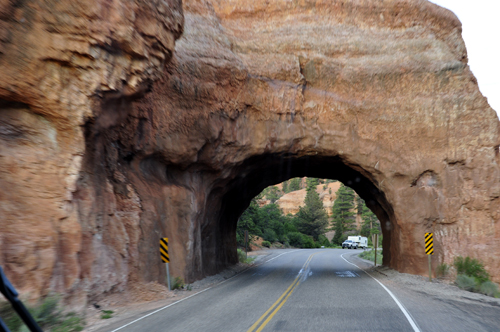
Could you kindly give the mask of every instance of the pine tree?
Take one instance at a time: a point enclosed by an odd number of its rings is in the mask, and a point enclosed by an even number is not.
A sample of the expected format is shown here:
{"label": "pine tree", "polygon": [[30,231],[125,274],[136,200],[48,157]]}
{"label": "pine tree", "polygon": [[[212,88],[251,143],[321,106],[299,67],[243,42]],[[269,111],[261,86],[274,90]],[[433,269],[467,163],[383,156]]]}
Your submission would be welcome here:
{"label": "pine tree", "polygon": [[304,201],[305,205],[304,207],[300,207],[296,217],[296,222],[297,228],[301,233],[312,236],[317,241],[318,236],[324,233],[328,224],[328,217],[318,193],[316,191],[314,186],[310,186],[307,191],[306,197]]}
{"label": "pine tree", "polygon": [[307,190],[308,190],[313,187],[315,191],[317,185],[319,185],[319,179],[317,178],[306,178],[306,186]]}
{"label": "pine tree", "polygon": [[284,181],[282,184],[282,190],[284,194],[285,192],[285,194],[289,192],[289,181],[287,180],[288,181]]}
{"label": "pine tree", "polygon": [[300,178],[292,178],[289,183],[288,188],[289,192],[296,191],[296,190],[300,190],[301,180]]}
{"label": "pine tree", "polygon": [[336,192],[337,197],[332,208],[333,218],[335,233],[334,237],[332,240],[333,243],[339,245],[342,243],[345,232],[351,231],[355,229],[354,224],[355,221],[353,209],[354,209],[354,192],[352,189],[341,184],[340,189]]}
{"label": "pine tree", "polygon": [[374,234],[378,234],[380,231],[380,224],[376,216],[366,205],[364,201],[365,200],[361,200],[361,217],[363,221],[360,234],[364,236],[368,237]]}

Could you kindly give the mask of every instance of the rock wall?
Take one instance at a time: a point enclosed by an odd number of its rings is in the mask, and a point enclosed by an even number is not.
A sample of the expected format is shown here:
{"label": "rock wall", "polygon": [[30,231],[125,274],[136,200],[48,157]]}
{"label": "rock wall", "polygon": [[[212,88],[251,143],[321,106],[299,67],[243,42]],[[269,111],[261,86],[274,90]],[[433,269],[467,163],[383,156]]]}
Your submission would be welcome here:
{"label": "rock wall", "polygon": [[17,287],[35,298],[51,290],[66,293],[68,303],[77,306],[140,281],[164,281],[164,269],[158,258],[158,239],[169,236],[172,274],[190,281],[212,274],[237,261],[235,235],[236,221],[251,199],[267,186],[298,176],[338,179],[356,190],[382,222],[384,237],[384,263],[403,272],[424,274],[427,262],[423,248],[423,233],[435,232],[435,263],[450,262],[458,254],[481,258],[496,281],[500,281],[499,124],[469,69],[459,21],[452,13],[426,1],[327,0],[273,1],[214,0],[210,3],[200,0],[176,1],[97,1],[52,3],[32,0],[16,6],[6,1],[0,2],[0,145],[0,263]]}
{"label": "rock wall", "polygon": [[[66,293],[77,308],[86,302],[88,292],[101,284],[103,290],[109,290],[127,279],[127,274],[106,264],[113,260],[120,261],[117,257],[107,257],[107,262],[95,261],[95,257],[103,257],[103,250],[113,252],[115,256],[123,255],[107,237],[116,238],[101,228],[98,221],[86,222],[78,208],[77,181],[87,158],[85,131],[104,130],[127,116],[126,109],[117,107],[143,95],[153,81],[159,77],[174,52],[175,40],[182,34],[183,16],[180,0],[159,1],[125,0],[108,2],[104,0],[68,1],[40,1],[32,0],[19,2],[6,0],[0,2],[0,254],[0,262],[9,277],[25,296],[34,299],[51,291]],[[109,183],[104,182],[97,185],[99,189],[107,190]]]}

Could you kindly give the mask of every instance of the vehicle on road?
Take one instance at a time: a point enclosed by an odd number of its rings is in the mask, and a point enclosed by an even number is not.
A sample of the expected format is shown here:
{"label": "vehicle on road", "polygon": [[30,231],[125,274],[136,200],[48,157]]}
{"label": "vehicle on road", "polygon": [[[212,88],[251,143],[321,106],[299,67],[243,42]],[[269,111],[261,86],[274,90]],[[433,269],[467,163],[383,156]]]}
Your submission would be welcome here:
{"label": "vehicle on road", "polygon": [[368,241],[367,237],[363,237],[359,235],[357,236],[348,236],[348,239],[346,240],[351,240],[351,241],[356,243],[357,244],[356,247],[359,247],[365,249],[368,245]]}
{"label": "vehicle on road", "polygon": [[353,241],[348,239],[342,243],[342,249],[346,248],[349,249],[357,249],[358,247],[357,243]]}

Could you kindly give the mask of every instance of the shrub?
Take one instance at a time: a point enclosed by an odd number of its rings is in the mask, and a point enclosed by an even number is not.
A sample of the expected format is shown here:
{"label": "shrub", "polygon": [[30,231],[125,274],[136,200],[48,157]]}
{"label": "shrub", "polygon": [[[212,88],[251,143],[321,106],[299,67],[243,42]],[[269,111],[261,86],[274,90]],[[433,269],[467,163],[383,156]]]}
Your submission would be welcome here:
{"label": "shrub", "polygon": [[[59,297],[51,295],[53,296],[48,296],[41,300],[37,306],[33,307],[27,307],[35,320],[43,330],[49,330],[55,332],[77,332],[83,330],[83,323],[81,318],[74,313],[63,314],[59,307]],[[5,303],[0,306],[0,315],[6,324],[12,332],[27,331],[26,327],[22,322],[21,318],[17,314],[12,308],[9,303]]]}
{"label": "shrub", "polygon": [[439,264],[436,269],[436,276],[439,277],[444,277],[448,274],[449,270],[449,265],[445,263],[441,263],[443,264]]}
{"label": "shrub", "polygon": [[269,241],[262,241],[262,246],[268,247],[269,248],[271,244]]}
{"label": "shrub", "polygon": [[499,290],[497,284],[491,281],[486,281],[481,284],[479,288],[479,292],[488,296],[495,297],[496,297],[500,296]]}
{"label": "shrub", "polygon": [[473,292],[476,288],[477,283],[475,278],[464,274],[459,274],[456,279],[456,283],[459,288],[469,291]]}
{"label": "shrub", "polygon": [[[360,257],[364,259],[369,260],[374,262],[375,258],[375,250],[370,250],[368,251],[364,251],[358,255]],[[382,264],[383,258],[383,254],[381,250],[380,249],[377,253],[377,264]]]}
{"label": "shrub", "polygon": [[489,275],[485,269],[482,263],[476,259],[468,257],[463,258],[462,256],[457,256],[454,261],[454,265],[457,270],[457,274],[462,274],[467,276],[476,278],[480,284],[489,280]]}
{"label": "shrub", "polygon": [[175,277],[174,280],[173,284],[171,286],[172,290],[178,289],[182,289],[184,287],[184,283],[182,278],[180,277]]}
{"label": "shrub", "polygon": [[242,250],[241,249],[237,249],[238,259],[240,263],[250,264],[251,263],[255,260],[255,257],[247,257],[246,253]]}
{"label": "shrub", "polygon": [[112,318],[112,315],[114,312],[110,310],[102,310],[101,319],[107,319]]}
{"label": "shrub", "polygon": [[10,330],[14,332],[19,330],[23,324],[22,320],[12,308],[10,304],[11,303],[5,302],[0,305],[0,316],[3,320]]}
{"label": "shrub", "polygon": [[243,250],[239,249],[237,249],[238,261],[242,263],[244,263],[246,260],[246,254]]}
{"label": "shrub", "polygon": [[327,237],[323,235],[319,235],[318,237],[318,241],[319,245],[327,247],[331,246],[330,242]]}
{"label": "shrub", "polygon": [[288,239],[289,237],[289,242],[291,246],[299,248],[303,247],[303,238],[301,233],[299,232],[291,232],[287,234]]}
{"label": "shrub", "polygon": [[315,248],[316,246],[315,242],[314,241],[310,236],[303,234],[302,233],[303,241],[303,248]]}
{"label": "shrub", "polygon": [[272,242],[276,242],[278,240],[277,235],[275,231],[269,228],[266,228],[263,233],[263,239],[266,241]]}
{"label": "shrub", "polygon": [[280,240],[280,242],[281,242],[286,246],[289,242],[289,238],[285,235],[283,235]]}

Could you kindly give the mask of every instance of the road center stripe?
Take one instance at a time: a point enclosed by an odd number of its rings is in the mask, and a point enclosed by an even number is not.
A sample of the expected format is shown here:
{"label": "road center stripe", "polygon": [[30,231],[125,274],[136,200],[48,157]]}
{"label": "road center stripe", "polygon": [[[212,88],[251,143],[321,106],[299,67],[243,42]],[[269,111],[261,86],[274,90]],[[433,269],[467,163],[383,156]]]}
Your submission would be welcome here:
{"label": "road center stripe", "polygon": [[[271,307],[246,331],[248,332],[260,332],[281,308],[295,289],[300,282],[301,273],[306,270],[313,256],[321,252],[317,252],[310,255],[302,267],[297,276],[292,283],[278,299],[277,301],[273,303]],[[259,326],[260,322],[269,314],[267,318],[257,330],[254,329]],[[269,313],[272,311],[271,315]]]}

